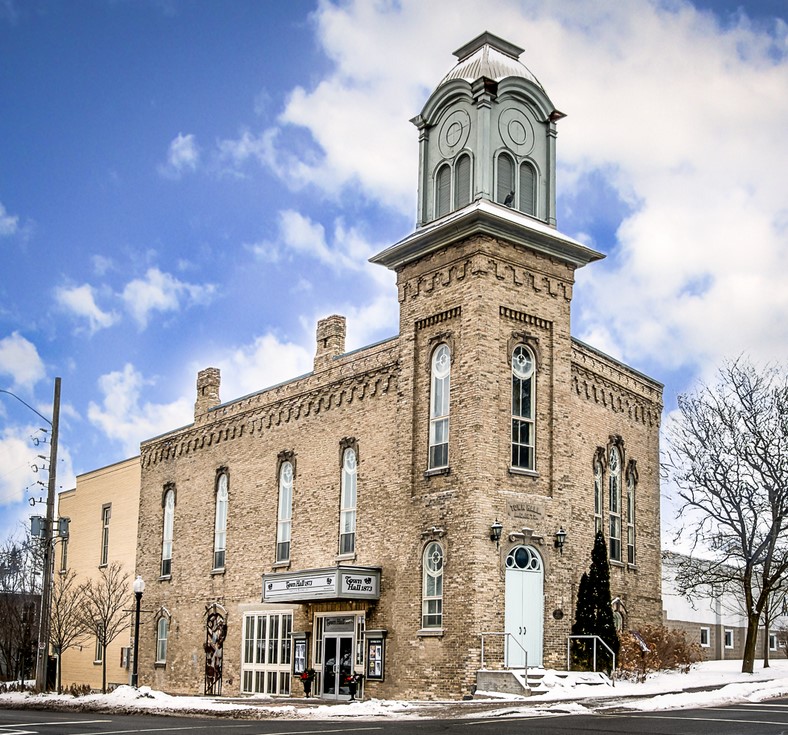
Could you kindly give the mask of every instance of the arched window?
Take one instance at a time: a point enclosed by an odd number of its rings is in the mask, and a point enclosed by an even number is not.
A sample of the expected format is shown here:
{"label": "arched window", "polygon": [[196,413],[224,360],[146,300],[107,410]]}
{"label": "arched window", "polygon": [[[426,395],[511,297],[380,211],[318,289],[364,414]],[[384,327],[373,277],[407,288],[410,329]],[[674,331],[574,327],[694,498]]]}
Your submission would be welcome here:
{"label": "arched window", "polygon": [[637,468],[634,460],[630,460],[628,466],[626,479],[627,489],[627,562],[634,565],[636,563],[635,544],[636,537],[635,534],[636,494],[637,478]]}
{"label": "arched window", "polygon": [[601,460],[597,457],[594,462],[594,527],[595,533],[603,532],[603,469]]}
{"label": "arched window", "polygon": [[423,593],[422,628],[442,628],[443,567],[444,559],[442,546],[438,543],[433,541],[426,546],[423,556]]}
{"label": "arched window", "polygon": [[276,562],[288,561],[290,557],[290,550],[292,515],[293,477],[293,465],[288,460],[280,465],[279,480],[279,496],[277,530]]}
{"label": "arched window", "polygon": [[445,163],[438,171],[436,178],[436,217],[441,217],[447,214],[451,211],[451,169],[449,165]]}
{"label": "arched window", "polygon": [[621,458],[617,446],[612,446],[609,453],[609,555],[611,560],[621,561]]}
{"label": "arched window", "polygon": [[519,210],[527,214],[532,215],[536,215],[536,203],[535,172],[533,167],[530,163],[524,162],[520,165],[519,188]]}
{"label": "arched window", "polygon": [[515,182],[514,176],[515,172],[514,161],[508,154],[502,153],[497,157],[496,202],[512,206],[514,202]]}
{"label": "arched window", "polygon": [[352,554],[355,550],[356,509],[357,497],[357,459],[355,449],[347,448],[343,453],[341,484],[340,533],[339,546],[339,554]]}
{"label": "arched window", "polygon": [[228,477],[226,472],[222,472],[217,476],[216,497],[215,526],[214,543],[214,569],[223,569],[225,565],[226,543],[226,533],[228,509]]}
{"label": "arched window", "polygon": [[514,350],[512,357],[512,398],[511,467],[532,470],[535,466],[534,448],[535,444],[535,362],[532,352],[524,345],[518,345]]}
{"label": "arched window", "polygon": [[157,626],[156,647],[156,664],[166,663],[167,653],[167,646],[169,623],[169,619],[163,615],[158,620]]}
{"label": "arched window", "polygon": [[455,167],[455,197],[456,201],[455,208],[461,208],[471,202],[471,157],[467,154],[463,154],[457,160]]}
{"label": "arched window", "polygon": [[173,537],[175,494],[175,490],[171,488],[165,491],[163,502],[163,519],[162,542],[161,577],[171,576],[171,571]]}
{"label": "arched window", "polygon": [[429,447],[428,469],[444,468],[448,466],[449,414],[450,380],[451,360],[448,345],[442,344],[435,349],[432,357],[431,376]]}

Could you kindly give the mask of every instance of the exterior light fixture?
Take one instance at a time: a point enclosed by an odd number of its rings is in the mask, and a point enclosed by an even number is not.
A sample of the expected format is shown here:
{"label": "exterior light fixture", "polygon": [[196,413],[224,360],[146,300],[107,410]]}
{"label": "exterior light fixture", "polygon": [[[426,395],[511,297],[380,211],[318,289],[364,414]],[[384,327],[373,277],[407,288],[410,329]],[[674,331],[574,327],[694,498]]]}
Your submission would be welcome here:
{"label": "exterior light fixture", "polygon": [[131,686],[137,687],[138,683],[138,661],[139,639],[140,617],[140,610],[141,600],[145,587],[145,582],[139,574],[134,581],[132,587],[136,600],[136,610],[134,636],[133,665],[131,681]]}
{"label": "exterior light fixture", "polygon": [[499,544],[503,528],[503,524],[496,518],[496,519],[490,528],[490,540],[496,542],[496,546],[499,547]]}
{"label": "exterior light fixture", "polygon": [[555,539],[554,543],[555,547],[559,550],[562,555],[563,551],[563,547],[567,536],[567,532],[561,526],[558,531],[555,532]]}

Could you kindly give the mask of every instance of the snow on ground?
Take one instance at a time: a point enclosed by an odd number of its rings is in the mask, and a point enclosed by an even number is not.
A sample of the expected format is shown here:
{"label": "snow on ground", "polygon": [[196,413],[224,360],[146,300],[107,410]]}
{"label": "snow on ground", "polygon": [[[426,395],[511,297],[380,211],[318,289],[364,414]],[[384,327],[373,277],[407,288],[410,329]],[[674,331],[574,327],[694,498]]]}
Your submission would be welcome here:
{"label": "snow on ground", "polygon": [[655,674],[642,684],[619,681],[613,687],[587,684],[568,685],[552,672],[546,672],[544,679],[548,691],[529,698],[489,693],[489,698],[469,701],[433,702],[399,701],[370,699],[360,702],[332,704],[318,699],[277,699],[260,695],[243,699],[173,696],[145,687],[122,686],[107,695],[95,694],[76,698],[69,695],[44,694],[38,695],[22,692],[0,694],[0,707],[46,708],[151,713],[194,714],[268,718],[273,717],[323,719],[345,717],[365,719],[385,717],[406,719],[423,718],[538,716],[550,713],[587,714],[612,708],[622,708],[649,711],[723,705],[741,702],[758,702],[775,697],[788,696],[788,659],[772,660],[770,668],[764,670],[757,660],[754,674],[741,674],[741,661],[716,661],[699,664],[688,674],[672,672]]}

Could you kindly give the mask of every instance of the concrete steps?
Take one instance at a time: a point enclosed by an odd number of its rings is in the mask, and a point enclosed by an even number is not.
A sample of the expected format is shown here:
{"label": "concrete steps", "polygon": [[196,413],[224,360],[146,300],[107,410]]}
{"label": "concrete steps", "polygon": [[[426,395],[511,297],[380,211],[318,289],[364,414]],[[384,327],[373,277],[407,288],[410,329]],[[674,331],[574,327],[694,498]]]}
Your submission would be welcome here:
{"label": "concrete steps", "polygon": [[483,696],[484,692],[496,693],[523,696],[532,696],[541,694],[557,687],[565,687],[569,688],[580,685],[613,686],[612,681],[603,672],[559,671],[533,667],[526,669],[477,670],[476,696]]}

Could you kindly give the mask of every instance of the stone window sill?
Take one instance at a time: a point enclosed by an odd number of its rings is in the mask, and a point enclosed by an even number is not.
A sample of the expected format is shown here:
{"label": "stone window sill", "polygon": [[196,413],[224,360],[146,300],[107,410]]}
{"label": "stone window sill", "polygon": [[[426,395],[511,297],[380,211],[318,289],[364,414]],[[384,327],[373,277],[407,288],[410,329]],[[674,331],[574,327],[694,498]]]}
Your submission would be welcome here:
{"label": "stone window sill", "polygon": [[166,667],[166,662],[161,661],[158,661],[154,662],[154,668],[157,669],[165,669]]}
{"label": "stone window sill", "polygon": [[282,561],[276,562],[272,564],[272,569],[276,570],[289,569],[290,567],[290,560],[285,560],[287,561]]}
{"label": "stone window sill", "polygon": [[438,476],[445,476],[450,474],[450,467],[446,467],[429,469],[424,472],[424,478],[427,479],[431,477]]}
{"label": "stone window sill", "polygon": [[351,561],[356,561],[356,556],[355,552],[352,553],[336,555],[335,560],[336,562]]}
{"label": "stone window sill", "polygon": [[211,575],[214,576],[224,575],[225,573],[225,569],[223,566],[222,568],[218,568],[214,569],[211,570]]}
{"label": "stone window sill", "polygon": [[417,633],[417,637],[442,637],[444,634],[444,628],[428,628],[426,629],[420,629]]}
{"label": "stone window sill", "polygon": [[535,479],[539,477],[539,473],[537,471],[528,469],[510,466],[508,469],[509,474],[513,475],[517,475],[531,477]]}
{"label": "stone window sill", "polygon": [[169,575],[162,575],[160,576],[158,581],[170,581],[171,579],[171,575],[167,574]]}

